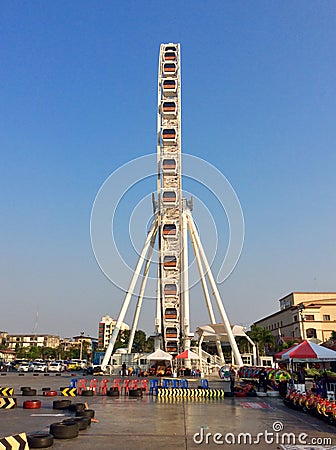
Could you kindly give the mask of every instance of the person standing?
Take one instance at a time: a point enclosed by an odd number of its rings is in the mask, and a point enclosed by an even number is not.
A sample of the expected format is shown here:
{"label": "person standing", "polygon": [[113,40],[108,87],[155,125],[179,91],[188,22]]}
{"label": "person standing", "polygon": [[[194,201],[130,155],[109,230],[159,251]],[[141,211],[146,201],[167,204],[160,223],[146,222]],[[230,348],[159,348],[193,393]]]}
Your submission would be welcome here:
{"label": "person standing", "polygon": [[286,375],[282,372],[281,371],[279,378],[279,382],[278,389],[280,397],[285,398],[287,393],[287,379]]}
{"label": "person standing", "polygon": [[122,374],[120,375],[125,376],[127,375],[127,367],[125,362],[123,362],[122,365]]}
{"label": "person standing", "polygon": [[297,378],[298,388],[301,393],[305,393],[305,372],[303,368],[303,367],[300,366],[297,373]]}
{"label": "person standing", "polygon": [[265,368],[262,368],[259,373],[259,379],[258,388],[258,392],[260,392],[260,388],[262,387],[264,392],[266,393],[267,391],[267,375],[264,369]]}
{"label": "person standing", "polygon": [[235,387],[235,382],[236,374],[235,370],[233,366],[231,366],[230,371],[230,389],[231,393],[234,393]]}

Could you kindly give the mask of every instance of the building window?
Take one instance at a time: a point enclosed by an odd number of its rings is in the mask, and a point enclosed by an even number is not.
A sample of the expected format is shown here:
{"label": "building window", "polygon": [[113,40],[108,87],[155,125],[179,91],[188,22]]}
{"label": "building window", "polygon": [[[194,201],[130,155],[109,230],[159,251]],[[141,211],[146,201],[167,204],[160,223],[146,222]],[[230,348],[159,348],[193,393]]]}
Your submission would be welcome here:
{"label": "building window", "polygon": [[298,316],[296,315],[293,316],[293,321],[296,322],[298,318]]}
{"label": "building window", "polygon": [[305,320],[309,320],[314,321],[314,315],[308,314],[307,313],[304,317]]}
{"label": "building window", "polygon": [[330,315],[323,315],[323,320],[326,321],[330,321],[331,319],[330,320]]}
{"label": "building window", "polygon": [[306,330],[306,337],[309,338],[315,338],[317,337],[316,330],[317,329],[311,328],[310,328]]}

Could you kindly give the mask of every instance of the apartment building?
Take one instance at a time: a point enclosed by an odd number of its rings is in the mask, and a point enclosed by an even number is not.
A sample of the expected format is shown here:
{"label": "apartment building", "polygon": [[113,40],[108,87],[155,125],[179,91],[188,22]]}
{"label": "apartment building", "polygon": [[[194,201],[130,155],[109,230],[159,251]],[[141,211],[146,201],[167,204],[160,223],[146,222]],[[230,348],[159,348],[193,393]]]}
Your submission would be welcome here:
{"label": "apartment building", "polygon": [[[99,349],[103,349],[107,348],[117,321],[109,316],[110,315],[107,315],[103,317],[99,323],[98,334],[98,347]],[[122,331],[131,329],[130,328],[126,323],[122,323],[120,329]]]}
{"label": "apartment building", "polygon": [[13,349],[14,351],[17,347],[28,347],[32,346],[57,348],[60,343],[60,337],[55,335],[43,334],[8,334],[6,337],[6,344],[8,347],[8,349]]}
{"label": "apartment building", "polygon": [[332,331],[336,331],[336,292],[292,292],[279,300],[280,310],[270,315],[255,322],[254,325],[262,327],[271,331],[275,338],[276,342],[295,339],[315,339],[319,342],[324,342],[330,338]]}

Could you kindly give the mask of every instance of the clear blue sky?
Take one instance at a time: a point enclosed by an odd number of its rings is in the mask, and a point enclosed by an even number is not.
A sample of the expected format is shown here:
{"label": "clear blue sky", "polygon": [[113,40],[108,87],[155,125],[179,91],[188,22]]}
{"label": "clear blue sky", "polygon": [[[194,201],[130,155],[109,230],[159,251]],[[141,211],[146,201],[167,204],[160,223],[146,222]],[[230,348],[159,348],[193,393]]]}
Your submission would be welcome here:
{"label": "clear blue sky", "polygon": [[[183,151],[204,159],[215,165],[230,181],[242,205],[246,229],[244,248],[239,262],[230,278],[219,287],[231,322],[246,325],[278,309],[278,299],[291,291],[336,291],[335,271],[336,113],[336,3],[332,1],[170,1],[168,9],[166,1],[10,1],[1,1],[0,13],[1,63],[0,139],[1,251],[0,275],[1,291],[0,330],[11,332],[48,332],[69,336],[81,332],[97,336],[98,321],[105,313],[117,317],[124,294],[105,278],[95,261],[90,242],[90,213],[97,191],[110,173],[134,158],[156,151],[157,66],[160,43],[180,42],[182,57],[182,107]],[[152,303],[141,319],[139,327],[151,334],[153,328]],[[192,326],[204,323],[203,307],[195,301],[192,307]],[[156,190],[154,182],[147,193]]]}

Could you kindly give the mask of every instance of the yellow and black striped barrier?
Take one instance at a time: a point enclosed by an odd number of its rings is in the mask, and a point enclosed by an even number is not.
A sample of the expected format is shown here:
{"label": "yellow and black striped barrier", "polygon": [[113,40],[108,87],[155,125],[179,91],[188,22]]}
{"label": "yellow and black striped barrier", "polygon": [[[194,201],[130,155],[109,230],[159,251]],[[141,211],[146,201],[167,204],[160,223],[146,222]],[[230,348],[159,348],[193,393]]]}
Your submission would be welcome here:
{"label": "yellow and black striped barrier", "polygon": [[0,438],[0,450],[29,450],[29,448],[26,433],[21,433],[19,434],[2,438]]}
{"label": "yellow and black striped barrier", "polygon": [[14,393],[14,389],[9,387],[3,387],[1,388],[0,389],[0,396],[6,397],[7,396],[12,396]]}
{"label": "yellow and black striped barrier", "polygon": [[62,388],[61,391],[61,395],[64,396],[70,396],[74,397],[77,396],[77,389],[75,388],[70,388],[66,387],[68,388]]}
{"label": "yellow and black striped barrier", "polygon": [[3,409],[9,409],[14,408],[17,406],[17,402],[16,398],[10,397],[12,398],[0,398],[0,408]]}
{"label": "yellow and black striped barrier", "polygon": [[223,389],[219,389],[187,388],[159,388],[157,396],[163,398],[169,398],[173,397],[180,398],[191,398],[189,399],[196,398],[224,398],[225,393]]}

